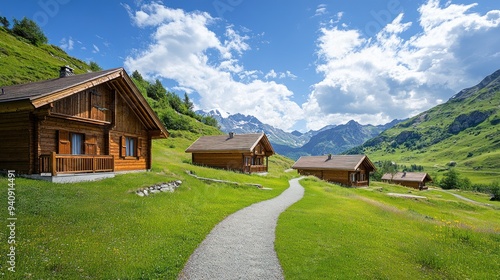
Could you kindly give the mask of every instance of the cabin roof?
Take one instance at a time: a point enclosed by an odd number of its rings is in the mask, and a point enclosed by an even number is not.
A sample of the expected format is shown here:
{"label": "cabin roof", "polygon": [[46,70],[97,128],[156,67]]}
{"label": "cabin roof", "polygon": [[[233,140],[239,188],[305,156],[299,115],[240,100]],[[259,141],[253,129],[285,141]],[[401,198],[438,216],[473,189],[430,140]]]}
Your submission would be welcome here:
{"label": "cabin roof", "polygon": [[32,110],[41,107],[79,92],[101,84],[106,83],[118,93],[122,97],[145,126],[148,131],[155,131],[152,137],[168,137],[169,133],[130,78],[123,68],[112,69],[62,77],[41,81],[1,87],[0,96],[0,111],[8,112],[27,108]]}
{"label": "cabin roof", "polygon": [[114,69],[69,76],[40,81],[14,85],[2,87],[3,94],[0,93],[0,102],[4,102],[15,101],[25,99],[35,100],[40,98],[75,86],[87,82],[103,77],[113,73],[122,71],[122,68],[114,68]]}
{"label": "cabin roof", "polygon": [[396,172],[393,177],[391,173],[387,173],[382,176],[382,180],[402,181],[415,182],[419,182],[432,181],[432,178],[427,174],[429,173],[413,172]]}
{"label": "cabin roof", "polygon": [[267,137],[264,133],[259,133],[257,134],[235,134],[231,137],[228,135],[204,136],[197,139],[191,146],[187,148],[185,152],[190,153],[239,153],[252,152],[255,147],[260,143],[262,143],[266,151],[271,155],[275,153],[273,148]]}
{"label": "cabin roof", "polygon": [[366,166],[367,170],[371,171],[375,170],[375,166],[373,164],[366,155],[332,155],[330,159],[326,154],[325,156],[302,156],[296,161],[292,167],[293,169],[312,170],[338,170],[355,171],[363,164]]}

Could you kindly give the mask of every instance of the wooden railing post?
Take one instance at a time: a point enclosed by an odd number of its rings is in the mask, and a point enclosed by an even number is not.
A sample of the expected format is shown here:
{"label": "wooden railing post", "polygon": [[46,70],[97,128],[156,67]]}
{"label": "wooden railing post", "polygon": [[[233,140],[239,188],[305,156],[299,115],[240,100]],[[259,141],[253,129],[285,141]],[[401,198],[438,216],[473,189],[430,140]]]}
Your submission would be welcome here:
{"label": "wooden railing post", "polygon": [[57,167],[56,152],[51,152],[50,157],[50,171],[53,177],[57,175]]}
{"label": "wooden railing post", "polygon": [[93,173],[97,172],[96,171],[96,161],[97,161],[95,157],[96,156],[92,156],[92,159]]}

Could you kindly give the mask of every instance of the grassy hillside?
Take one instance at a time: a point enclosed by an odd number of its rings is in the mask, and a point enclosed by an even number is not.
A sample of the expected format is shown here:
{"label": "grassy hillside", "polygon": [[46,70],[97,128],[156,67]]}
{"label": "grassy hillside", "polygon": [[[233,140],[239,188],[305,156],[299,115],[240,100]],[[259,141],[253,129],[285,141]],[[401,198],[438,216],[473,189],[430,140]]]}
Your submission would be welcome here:
{"label": "grassy hillside", "polygon": [[2,27],[0,27],[0,86],[4,86],[42,80],[59,77],[59,68],[64,65],[68,65],[73,68],[75,73],[80,74],[90,71],[90,66],[83,61],[70,56],[57,46],[51,45],[34,46],[27,41],[21,38],[13,36]]}
{"label": "grassy hillside", "polygon": [[348,152],[352,153],[365,152],[373,161],[389,160],[406,165],[417,164],[425,167],[425,171],[430,172],[439,177],[441,171],[445,170],[452,161],[456,163],[456,168],[474,182],[483,183],[488,183],[500,176],[500,113],[498,105],[500,103],[500,70],[486,78],[484,82],[479,85],[461,92],[447,102],[420,114],[387,130],[377,137],[370,140],[360,147]]}

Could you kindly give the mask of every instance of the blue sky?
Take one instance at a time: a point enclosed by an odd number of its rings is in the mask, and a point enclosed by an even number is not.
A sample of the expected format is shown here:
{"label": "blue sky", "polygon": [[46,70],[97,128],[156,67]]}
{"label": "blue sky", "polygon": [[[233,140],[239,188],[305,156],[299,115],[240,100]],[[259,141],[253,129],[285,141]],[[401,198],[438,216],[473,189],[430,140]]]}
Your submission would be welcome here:
{"label": "blue sky", "polygon": [[96,61],[103,69],[123,67],[131,74],[135,69],[148,79],[160,79],[168,89],[182,95],[187,92],[198,109],[253,115],[262,121],[288,131],[318,129],[329,124],[341,124],[353,119],[364,124],[382,124],[392,120],[410,117],[445,101],[461,89],[475,85],[484,77],[500,69],[500,2],[491,0],[472,1],[406,0],[373,1],[369,0],[293,1],[276,0],[142,1],[135,0],[113,1],[44,0],[34,1],[4,0],[0,6],[0,15],[9,19],[27,17],[32,19],[42,27],[51,44],[58,45],[72,55],[86,61]]}

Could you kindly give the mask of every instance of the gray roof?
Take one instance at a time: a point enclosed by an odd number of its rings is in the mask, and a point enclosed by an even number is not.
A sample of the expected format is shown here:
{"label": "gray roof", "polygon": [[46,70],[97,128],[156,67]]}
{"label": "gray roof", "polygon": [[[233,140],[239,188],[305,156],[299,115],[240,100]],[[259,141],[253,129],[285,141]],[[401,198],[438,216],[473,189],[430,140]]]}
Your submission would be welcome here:
{"label": "gray roof", "polygon": [[322,170],[343,170],[354,171],[360,167],[360,165],[364,163],[374,171],[375,167],[371,161],[364,155],[332,155],[330,159],[326,156],[303,156],[298,159],[292,167],[294,169]]}
{"label": "gray roof", "polygon": [[383,175],[381,179],[383,180],[402,181],[415,182],[419,182],[432,181],[432,179],[427,173],[415,172],[396,172],[393,177],[391,173],[387,173]]}
{"label": "gray roof", "polygon": [[70,88],[75,86],[107,75],[111,73],[121,71],[123,68],[114,68],[114,69],[69,76],[66,77],[22,84],[1,87],[0,92],[0,102],[6,102],[29,99],[30,100],[41,97]]}
{"label": "gray roof", "polygon": [[272,146],[264,133],[260,133],[256,134],[235,134],[232,138],[227,135],[203,136],[196,140],[191,146],[187,148],[185,152],[190,153],[218,153],[251,152],[259,142],[262,142],[267,151],[274,153]]}

